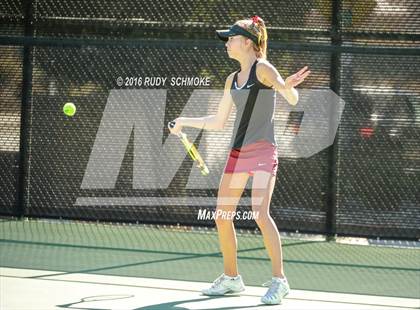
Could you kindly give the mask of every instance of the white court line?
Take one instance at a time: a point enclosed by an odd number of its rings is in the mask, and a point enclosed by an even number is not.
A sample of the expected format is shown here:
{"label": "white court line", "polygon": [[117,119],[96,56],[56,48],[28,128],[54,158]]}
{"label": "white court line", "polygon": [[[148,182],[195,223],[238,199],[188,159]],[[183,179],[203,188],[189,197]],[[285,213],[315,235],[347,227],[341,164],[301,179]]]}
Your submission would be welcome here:
{"label": "white court line", "polygon": [[[209,283],[133,277],[70,273],[65,273],[58,271],[50,271],[8,268],[0,267],[0,308],[5,309],[64,309],[56,306],[62,304],[76,302],[84,297],[96,295],[111,294],[132,294],[136,297],[125,300],[106,301],[106,309],[115,304],[115,309],[132,309],[152,307],[161,304],[169,304],[168,309],[179,307],[179,309],[217,309],[232,306],[236,309],[247,308],[254,309],[265,308],[259,303],[259,298],[267,288],[247,286],[247,290],[239,297],[210,299],[199,293],[201,289],[207,287]],[[420,304],[418,299],[322,292],[298,290],[293,290],[280,307],[284,309],[375,309],[397,309],[418,308]],[[95,309],[91,302],[85,309]],[[84,309],[81,304],[73,307],[80,309]],[[29,300],[32,308],[28,308],[27,301]],[[98,309],[101,307],[100,302],[96,302]]]}

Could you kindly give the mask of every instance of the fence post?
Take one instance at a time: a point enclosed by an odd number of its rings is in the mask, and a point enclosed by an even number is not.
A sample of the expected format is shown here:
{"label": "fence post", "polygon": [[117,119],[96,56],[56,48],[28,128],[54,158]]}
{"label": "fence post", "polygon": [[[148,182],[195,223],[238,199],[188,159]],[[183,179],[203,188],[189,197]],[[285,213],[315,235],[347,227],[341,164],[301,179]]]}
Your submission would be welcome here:
{"label": "fence post", "polygon": [[[338,140],[339,130],[337,129],[333,144],[329,147],[328,154],[329,167],[328,176],[327,208],[326,213],[326,230],[327,240],[335,239],[336,231],[336,221],[337,201],[336,197],[337,191],[337,171],[338,149]],[[335,47],[340,47],[342,43],[341,30],[341,18],[342,0],[332,0],[332,12],[331,35],[331,44]],[[340,96],[341,76],[341,52],[337,49],[332,52],[330,70],[330,89]]]}
{"label": "fence post", "polygon": [[[27,212],[26,193],[27,188],[28,166],[29,129],[30,108],[31,104],[32,82],[32,73],[33,69],[32,54],[32,46],[26,40],[23,46],[22,84],[21,107],[20,143],[19,158],[19,169],[17,195],[16,216],[20,218],[24,217]],[[23,1],[24,5],[24,35],[28,38],[33,37],[34,31],[33,4],[31,0]]]}

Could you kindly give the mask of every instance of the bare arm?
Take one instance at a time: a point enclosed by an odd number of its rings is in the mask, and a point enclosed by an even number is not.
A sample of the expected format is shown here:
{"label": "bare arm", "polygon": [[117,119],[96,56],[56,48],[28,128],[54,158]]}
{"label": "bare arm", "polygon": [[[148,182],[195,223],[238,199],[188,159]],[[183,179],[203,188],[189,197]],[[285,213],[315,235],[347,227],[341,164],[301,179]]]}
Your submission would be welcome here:
{"label": "bare arm", "polygon": [[170,132],[175,134],[181,131],[182,127],[192,127],[202,129],[202,128],[210,130],[223,130],[226,123],[232,110],[233,105],[233,101],[230,92],[230,88],[233,78],[233,72],[226,80],[225,84],[224,93],[218,107],[218,111],[216,115],[212,115],[196,118],[180,117],[174,120],[176,123],[175,127]]}
{"label": "bare arm", "polygon": [[279,92],[287,101],[291,105],[296,105],[299,98],[297,90],[294,87],[298,85],[304,81],[304,80],[310,73],[306,66],[296,73],[290,76],[284,81],[283,79],[275,67],[268,62],[261,62],[257,67],[257,74],[259,79],[265,84]]}

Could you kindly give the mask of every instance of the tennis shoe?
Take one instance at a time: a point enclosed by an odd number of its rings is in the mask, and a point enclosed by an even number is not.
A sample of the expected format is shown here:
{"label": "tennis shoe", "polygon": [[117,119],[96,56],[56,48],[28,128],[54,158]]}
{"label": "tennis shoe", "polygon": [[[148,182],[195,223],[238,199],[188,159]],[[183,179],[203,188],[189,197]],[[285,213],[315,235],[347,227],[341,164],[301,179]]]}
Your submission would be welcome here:
{"label": "tennis shoe", "polygon": [[239,275],[233,278],[227,277],[224,273],[215,280],[210,288],[205,289],[201,290],[204,295],[215,296],[219,296],[227,294],[232,294],[241,292],[245,290],[245,287],[241,276]]}
{"label": "tennis shoe", "polygon": [[265,295],[261,298],[261,302],[265,304],[281,304],[282,301],[284,297],[288,295],[290,291],[290,288],[286,278],[282,279],[273,276],[272,280],[265,283],[262,285],[269,287],[269,288]]}

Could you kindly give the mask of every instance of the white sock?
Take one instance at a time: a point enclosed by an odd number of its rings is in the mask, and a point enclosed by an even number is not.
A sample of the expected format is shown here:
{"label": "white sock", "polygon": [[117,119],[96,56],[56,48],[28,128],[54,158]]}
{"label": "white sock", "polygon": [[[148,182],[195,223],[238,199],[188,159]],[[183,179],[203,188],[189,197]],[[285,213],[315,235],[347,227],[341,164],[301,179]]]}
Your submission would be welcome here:
{"label": "white sock", "polygon": [[287,282],[287,278],[285,277],[282,278],[278,277],[272,277],[273,280],[279,280],[285,283]]}

